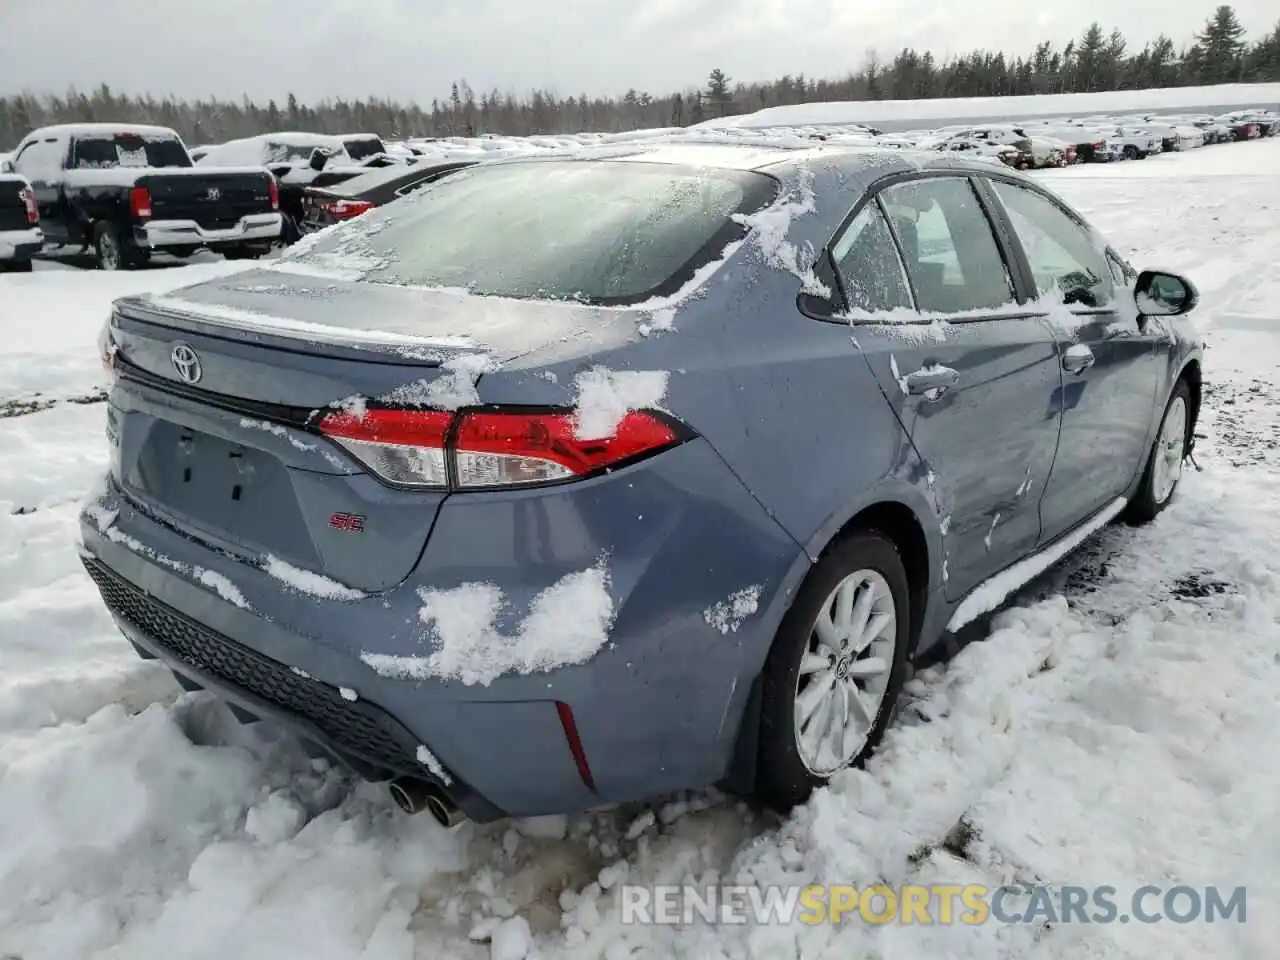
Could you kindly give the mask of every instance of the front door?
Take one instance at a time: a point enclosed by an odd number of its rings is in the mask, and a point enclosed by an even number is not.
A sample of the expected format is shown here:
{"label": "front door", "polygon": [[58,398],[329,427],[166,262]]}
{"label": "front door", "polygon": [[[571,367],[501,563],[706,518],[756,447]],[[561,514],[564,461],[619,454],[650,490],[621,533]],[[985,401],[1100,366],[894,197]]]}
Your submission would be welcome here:
{"label": "front door", "polygon": [[1057,538],[1127,492],[1145,465],[1160,379],[1159,340],[1165,328],[1156,320],[1141,320],[1122,283],[1117,284],[1103,246],[1086,225],[1050,196],[1024,184],[993,177],[989,182],[1005,211],[1034,277],[1041,314],[1052,327],[1059,344],[1063,368],[1061,435],[1053,471],[1041,505],[1042,543]]}

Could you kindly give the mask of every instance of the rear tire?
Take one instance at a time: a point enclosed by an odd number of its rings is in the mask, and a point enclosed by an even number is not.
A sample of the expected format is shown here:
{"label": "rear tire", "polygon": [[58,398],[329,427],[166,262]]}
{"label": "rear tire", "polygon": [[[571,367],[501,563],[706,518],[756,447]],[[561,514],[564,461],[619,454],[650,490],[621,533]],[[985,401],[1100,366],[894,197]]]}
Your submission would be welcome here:
{"label": "rear tire", "polygon": [[1185,379],[1180,378],[1171,394],[1150,452],[1142,479],[1122,518],[1131,525],[1140,525],[1152,521],[1172,500],[1177,488],[1193,425],[1190,389]]}
{"label": "rear tire", "polygon": [[[780,626],[764,667],[755,793],[759,800],[782,813],[807,800],[814,788],[826,784],[839,770],[861,765],[874,751],[886,729],[907,674],[911,626],[910,594],[905,569],[896,546],[877,532],[854,533],[831,548],[810,571]],[[807,721],[797,725],[798,712],[807,713]]]}
{"label": "rear tire", "polygon": [[249,248],[239,247],[237,248],[231,248],[223,251],[224,258],[229,261],[254,260],[262,258],[264,251]]}
{"label": "rear tire", "polygon": [[1139,152],[1135,146],[1131,145],[1126,145],[1123,150],[1123,155],[1126,160],[1134,160],[1139,159]]}
{"label": "rear tire", "polygon": [[148,258],[148,254],[124,242],[117,227],[109,221],[100,221],[94,226],[93,245],[96,264],[101,270],[110,271],[132,269],[145,263]]}
{"label": "rear tire", "polygon": [[19,273],[28,273],[33,271],[32,260],[28,259],[22,260],[0,261],[0,273],[8,272]]}

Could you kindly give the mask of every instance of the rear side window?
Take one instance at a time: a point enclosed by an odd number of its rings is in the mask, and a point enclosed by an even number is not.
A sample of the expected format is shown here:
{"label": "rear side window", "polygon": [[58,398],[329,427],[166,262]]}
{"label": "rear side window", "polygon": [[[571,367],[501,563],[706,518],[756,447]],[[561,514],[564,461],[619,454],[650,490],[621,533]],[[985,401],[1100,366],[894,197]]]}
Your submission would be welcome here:
{"label": "rear side window", "polygon": [[777,182],[759,173],[638,162],[580,161],[533,161],[470,168],[452,175],[398,203],[360,218],[290,255],[288,259],[361,271],[364,279],[375,282],[463,288],[477,294],[540,299],[562,299],[601,304],[621,304],[671,292],[744,230],[733,215],[751,212],[772,200]]}
{"label": "rear side window", "polygon": [[957,177],[934,177],[887,186],[879,195],[901,245],[920,311],[949,313],[996,308],[1016,301],[1012,284],[989,221],[968,179]]}
{"label": "rear side window", "polygon": [[848,307],[852,310],[874,312],[913,307],[903,266],[891,233],[878,204],[873,200],[862,209],[832,249],[832,258]]}
{"label": "rear side window", "polygon": [[1043,295],[1058,292],[1065,303],[1093,307],[1103,306],[1112,299],[1115,283],[1105,255],[1087,230],[1050,199],[1035,191],[1019,185],[997,180],[993,182],[994,189],[1004,206],[1021,243],[1034,276],[1038,294]]}
{"label": "rear side window", "polygon": [[174,138],[146,137],[134,134],[121,134],[109,137],[77,138],[74,145],[74,167],[78,169],[129,167],[188,167],[192,165],[190,158],[181,142]]}

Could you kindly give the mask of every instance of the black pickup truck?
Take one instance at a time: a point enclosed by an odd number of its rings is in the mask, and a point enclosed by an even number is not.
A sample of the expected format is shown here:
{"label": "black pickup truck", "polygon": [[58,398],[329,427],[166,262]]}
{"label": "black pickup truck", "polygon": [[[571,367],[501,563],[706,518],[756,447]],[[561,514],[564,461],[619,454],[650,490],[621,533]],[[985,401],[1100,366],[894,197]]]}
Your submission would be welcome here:
{"label": "black pickup truck", "polygon": [[21,272],[31,271],[32,256],[42,248],[43,240],[34,194],[25,178],[14,174],[0,172],[0,272],[12,271]]}
{"label": "black pickup truck", "polygon": [[274,176],[262,167],[218,168],[195,167],[180,138],[171,129],[150,126],[100,123],[53,126],[34,131],[22,141],[9,164],[29,181],[36,198],[46,246],[91,249],[102,269],[132,268],[145,263],[153,251],[186,257],[204,246],[231,259],[257,258],[267,252],[280,235],[279,188]]}

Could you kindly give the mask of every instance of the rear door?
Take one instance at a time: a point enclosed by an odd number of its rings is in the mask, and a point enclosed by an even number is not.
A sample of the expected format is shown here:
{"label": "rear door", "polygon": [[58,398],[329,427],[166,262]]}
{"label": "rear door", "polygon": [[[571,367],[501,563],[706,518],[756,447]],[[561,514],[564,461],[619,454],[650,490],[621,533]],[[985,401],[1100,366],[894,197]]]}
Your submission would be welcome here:
{"label": "rear door", "polygon": [[1062,356],[1063,377],[1061,437],[1053,470],[1041,507],[1045,542],[1062,534],[1126,492],[1144,464],[1162,370],[1158,347],[1165,328],[1158,320],[1140,320],[1130,297],[1119,296],[1125,284],[1117,284],[1102,243],[1083,221],[1050,195],[1027,183],[993,176],[987,180],[999,206],[1008,217],[1014,239],[1025,256],[1036,287],[1038,310],[1053,328]]}
{"label": "rear door", "polygon": [[968,174],[913,176],[889,183],[863,206],[831,248],[832,259],[853,320],[855,340],[925,464],[924,482],[934,495],[945,552],[943,574],[948,598],[959,598],[984,579],[1033,550],[1040,537],[1039,498],[1050,473],[1058,436],[1056,396],[1062,382],[1056,343],[1046,321],[1022,305],[1007,245],[994,231],[981,195]]}

